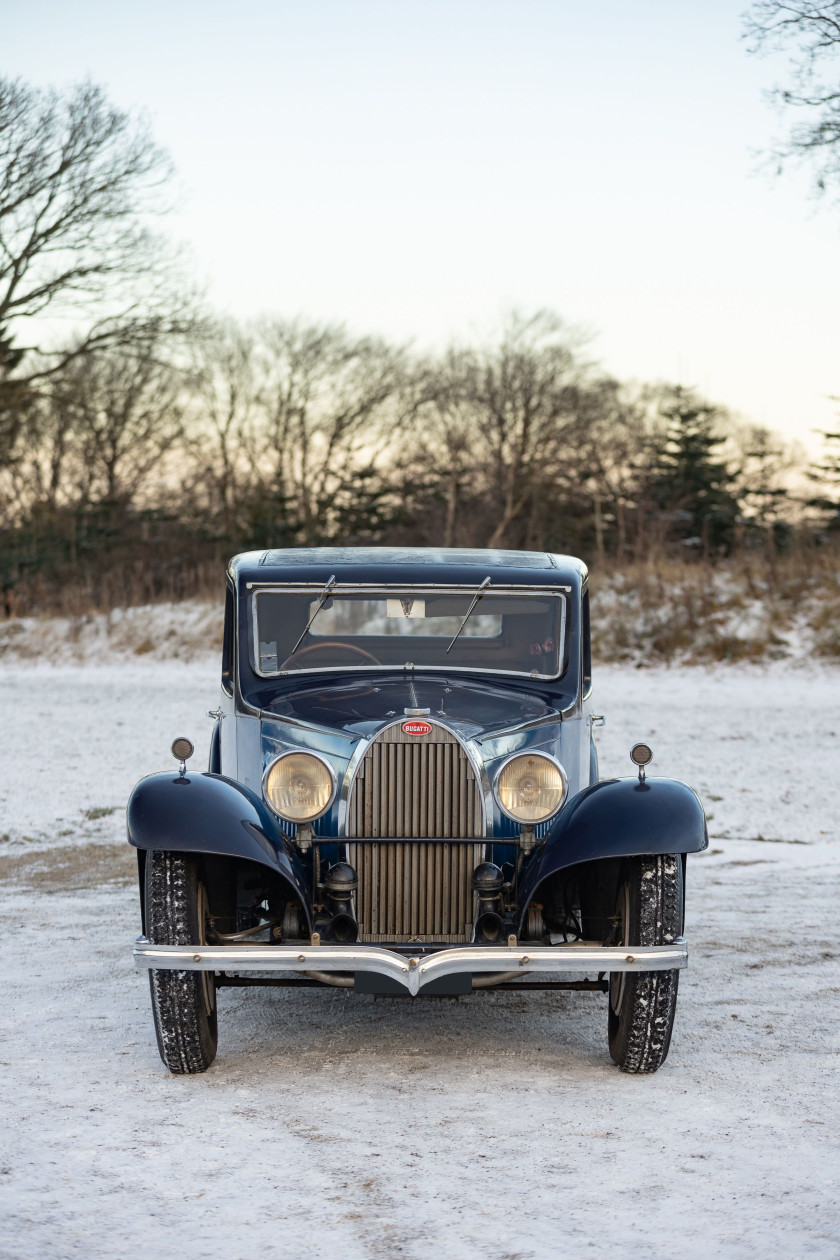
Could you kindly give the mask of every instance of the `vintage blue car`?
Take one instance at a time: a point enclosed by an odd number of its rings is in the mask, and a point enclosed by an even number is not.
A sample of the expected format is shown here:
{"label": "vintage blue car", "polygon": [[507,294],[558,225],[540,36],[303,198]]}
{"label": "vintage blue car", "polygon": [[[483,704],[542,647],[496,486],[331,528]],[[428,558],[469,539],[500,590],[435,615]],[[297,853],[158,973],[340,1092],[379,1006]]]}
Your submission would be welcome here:
{"label": "vintage blue car", "polygon": [[138,853],[143,934],[135,946],[136,966],[148,971],[161,1059],[174,1074],[204,1071],[217,1049],[217,989],[233,985],[339,986],[367,994],[435,997],[514,989],[594,989],[608,994],[608,1042],[613,1061],[627,1072],[653,1072],[666,1060],[673,1026],[679,971],[688,958],[683,932],[686,854],[708,846],[703,809],[695,793],[679,781],[645,776],[652,751],[641,743],[630,752],[637,771],[630,778],[600,780],[592,728],[604,719],[592,713],[588,577],[585,564],[567,556],[528,552],[325,548],[264,551],[237,555],[228,567],[221,688],[207,773],[187,771],[192,742],[178,737],[172,747],[180,771],[150,775],[137,783],[127,808],[128,836]]}

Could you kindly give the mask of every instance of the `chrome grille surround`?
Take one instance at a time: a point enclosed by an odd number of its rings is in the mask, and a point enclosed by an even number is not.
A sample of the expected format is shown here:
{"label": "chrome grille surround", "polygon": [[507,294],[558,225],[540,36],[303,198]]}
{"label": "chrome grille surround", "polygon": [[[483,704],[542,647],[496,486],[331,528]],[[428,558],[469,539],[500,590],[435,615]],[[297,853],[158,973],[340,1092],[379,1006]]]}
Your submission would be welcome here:
{"label": "chrome grille surround", "polygon": [[[361,942],[430,941],[457,943],[471,940],[473,912],[472,872],[484,855],[485,817],[478,775],[462,744],[448,728],[430,720],[432,731],[426,736],[407,735],[402,729],[405,717],[383,729],[368,746],[358,766],[349,794],[346,825],[347,859],[357,871],[359,885],[355,904]],[[475,838],[476,844],[440,842]]]}

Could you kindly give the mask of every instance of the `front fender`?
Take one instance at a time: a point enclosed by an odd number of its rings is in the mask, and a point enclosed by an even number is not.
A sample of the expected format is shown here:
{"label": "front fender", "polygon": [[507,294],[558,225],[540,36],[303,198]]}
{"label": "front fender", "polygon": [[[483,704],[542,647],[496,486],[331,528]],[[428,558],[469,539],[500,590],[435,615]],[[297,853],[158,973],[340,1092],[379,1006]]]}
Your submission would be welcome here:
{"label": "front fender", "polygon": [[279,874],[295,889],[308,920],[310,899],[309,883],[299,857],[279,828],[262,800],[242,784],[218,774],[207,772],[180,777],[165,773],[150,775],[140,780],[130,796],[127,808],[128,841],[139,850],[167,850],[203,853],[242,858],[261,864]]}
{"label": "front fender", "polygon": [[648,778],[643,782],[633,779],[606,780],[584,789],[567,804],[528,865],[519,887],[519,901],[522,919],[539,885],[561,869],[594,860],[644,854],[700,852],[708,847],[708,836],[703,808],[695,792],[682,782],[670,779]]}

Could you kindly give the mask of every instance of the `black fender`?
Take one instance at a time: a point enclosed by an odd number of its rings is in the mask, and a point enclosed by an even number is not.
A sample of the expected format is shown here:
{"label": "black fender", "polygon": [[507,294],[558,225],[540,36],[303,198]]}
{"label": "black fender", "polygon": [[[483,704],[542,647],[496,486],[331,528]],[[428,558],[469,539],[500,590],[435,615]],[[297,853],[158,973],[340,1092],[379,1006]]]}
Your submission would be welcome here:
{"label": "black fender", "polygon": [[243,858],[269,868],[292,886],[300,901],[311,932],[310,885],[301,860],[261,799],[243,785],[222,775],[206,772],[182,777],[168,773],[153,774],[140,780],[130,796],[127,808],[128,841],[140,851],[159,850],[200,853]]}
{"label": "black fender", "polygon": [[577,794],[563,809],[529,863],[519,884],[520,919],[524,920],[525,913],[540,884],[560,870],[585,862],[644,854],[700,852],[708,847],[708,835],[703,808],[695,792],[681,781],[662,778],[647,778],[643,783],[635,778],[607,780],[594,784]]}
{"label": "black fender", "polygon": [[217,718],[211,736],[208,770],[212,773],[221,773],[221,720]]}

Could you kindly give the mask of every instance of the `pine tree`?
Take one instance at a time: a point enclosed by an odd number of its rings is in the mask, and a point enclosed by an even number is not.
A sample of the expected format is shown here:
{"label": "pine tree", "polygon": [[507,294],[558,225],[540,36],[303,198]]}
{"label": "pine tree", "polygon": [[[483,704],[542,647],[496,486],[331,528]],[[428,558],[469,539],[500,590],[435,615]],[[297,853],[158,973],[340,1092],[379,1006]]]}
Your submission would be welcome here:
{"label": "pine tree", "polygon": [[656,453],[651,467],[648,489],[651,502],[668,523],[668,535],[701,548],[706,555],[729,551],[740,506],[734,492],[735,474],[720,456],[720,449],[726,440],[719,428],[725,413],[682,386],[669,389],[659,412],[666,423],[664,441]]}
{"label": "pine tree", "polygon": [[25,407],[31,402],[30,392],[25,385],[12,379],[12,374],[24,357],[24,351],[13,347],[13,339],[6,328],[0,325],[0,468],[6,467],[13,462],[20,432]]}
{"label": "pine tree", "polygon": [[404,513],[391,488],[374,466],[370,465],[353,472],[340,486],[333,504],[334,520],[330,540],[342,545],[382,544],[388,541],[391,530],[403,520]]}
{"label": "pine tree", "polygon": [[826,447],[823,461],[813,466],[808,475],[824,492],[809,500],[809,506],[817,508],[822,514],[826,528],[833,531],[840,530],[840,432],[823,431],[822,434]]}

